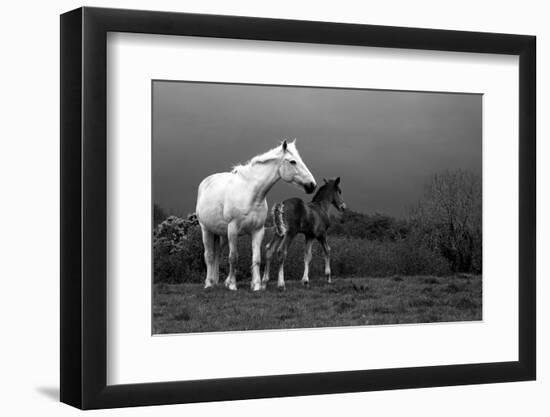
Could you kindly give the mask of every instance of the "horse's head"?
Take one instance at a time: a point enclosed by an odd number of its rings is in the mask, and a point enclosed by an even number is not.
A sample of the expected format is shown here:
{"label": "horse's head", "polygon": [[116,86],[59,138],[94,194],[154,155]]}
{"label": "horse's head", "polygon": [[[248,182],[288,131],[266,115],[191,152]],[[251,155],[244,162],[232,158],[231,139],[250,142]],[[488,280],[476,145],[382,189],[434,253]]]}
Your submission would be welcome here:
{"label": "horse's head", "polygon": [[296,147],[295,141],[288,143],[285,139],[281,146],[283,155],[279,169],[279,174],[285,182],[291,183],[303,188],[309,194],[315,190],[316,186],[315,179],[301,158]]}
{"label": "horse's head", "polygon": [[340,177],[336,177],[338,178],[328,180],[323,178],[324,184],[319,190],[317,194],[314,198],[314,201],[324,200],[330,202],[337,210],[342,211],[347,207],[344,201],[342,196],[342,192],[340,186]]}

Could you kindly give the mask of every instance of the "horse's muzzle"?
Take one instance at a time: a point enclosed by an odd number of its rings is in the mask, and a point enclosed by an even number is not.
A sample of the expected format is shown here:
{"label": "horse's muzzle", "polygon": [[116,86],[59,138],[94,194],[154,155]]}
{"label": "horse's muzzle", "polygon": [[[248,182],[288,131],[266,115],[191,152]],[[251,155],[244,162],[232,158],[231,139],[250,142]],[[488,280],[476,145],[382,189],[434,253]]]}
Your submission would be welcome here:
{"label": "horse's muzzle", "polygon": [[310,183],[304,185],[304,188],[307,194],[311,194],[316,188],[316,184],[314,182],[310,182]]}

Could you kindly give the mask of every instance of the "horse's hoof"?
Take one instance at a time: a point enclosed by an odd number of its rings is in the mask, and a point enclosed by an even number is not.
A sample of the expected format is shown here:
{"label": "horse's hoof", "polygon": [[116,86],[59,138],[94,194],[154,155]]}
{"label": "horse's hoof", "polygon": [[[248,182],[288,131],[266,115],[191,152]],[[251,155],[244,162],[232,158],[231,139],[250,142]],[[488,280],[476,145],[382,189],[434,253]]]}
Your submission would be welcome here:
{"label": "horse's hoof", "polygon": [[237,288],[236,284],[231,282],[232,283],[225,283],[225,287],[230,290],[232,291],[236,291],[237,289]]}
{"label": "horse's hoof", "polygon": [[266,283],[262,283],[260,288],[261,288],[262,291],[265,291],[267,289],[267,285]]}
{"label": "horse's hoof", "polygon": [[302,283],[304,287],[309,287],[310,283],[309,285],[309,280],[302,280]]}
{"label": "horse's hoof", "polygon": [[278,290],[281,291],[285,291],[286,289],[285,285],[278,285]]}
{"label": "horse's hoof", "polygon": [[254,283],[256,284],[251,284],[251,290],[254,291],[260,291],[262,288],[260,283]]}

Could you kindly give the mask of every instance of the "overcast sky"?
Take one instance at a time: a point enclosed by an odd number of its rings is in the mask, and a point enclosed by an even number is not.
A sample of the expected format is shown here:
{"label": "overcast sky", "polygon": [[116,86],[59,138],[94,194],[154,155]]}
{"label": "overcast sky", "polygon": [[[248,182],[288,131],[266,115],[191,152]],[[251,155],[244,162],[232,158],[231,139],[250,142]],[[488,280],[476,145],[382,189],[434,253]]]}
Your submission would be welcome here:
{"label": "overcast sky", "polygon": [[[481,175],[482,153],[482,95],[467,94],[427,93],[374,90],[339,89],[155,81],[153,85],[153,190],[155,203],[166,209],[182,214],[194,212],[197,187],[201,180],[212,173],[227,171],[234,165],[274,147],[284,138],[297,138],[297,146],[304,161],[319,183],[325,177],[341,176],[344,200],[350,209],[367,213],[379,212],[397,216],[406,215],[410,207],[421,197],[424,183],[430,175],[441,170],[461,168]],[[267,196],[269,204],[297,195],[307,200],[312,198],[280,180]]]}

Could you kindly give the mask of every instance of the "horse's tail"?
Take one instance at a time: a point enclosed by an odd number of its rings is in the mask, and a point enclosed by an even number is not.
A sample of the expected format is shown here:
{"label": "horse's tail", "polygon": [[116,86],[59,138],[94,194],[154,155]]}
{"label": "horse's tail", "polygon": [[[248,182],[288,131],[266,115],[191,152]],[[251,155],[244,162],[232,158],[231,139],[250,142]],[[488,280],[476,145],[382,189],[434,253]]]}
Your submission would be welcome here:
{"label": "horse's tail", "polygon": [[272,209],[272,213],[273,221],[277,235],[281,236],[281,237],[285,235],[287,228],[284,219],[284,202],[279,202],[274,205]]}

